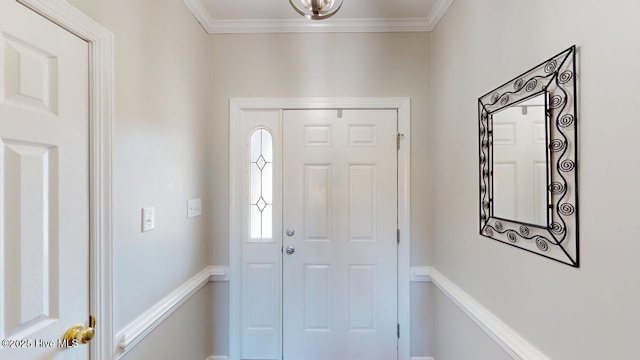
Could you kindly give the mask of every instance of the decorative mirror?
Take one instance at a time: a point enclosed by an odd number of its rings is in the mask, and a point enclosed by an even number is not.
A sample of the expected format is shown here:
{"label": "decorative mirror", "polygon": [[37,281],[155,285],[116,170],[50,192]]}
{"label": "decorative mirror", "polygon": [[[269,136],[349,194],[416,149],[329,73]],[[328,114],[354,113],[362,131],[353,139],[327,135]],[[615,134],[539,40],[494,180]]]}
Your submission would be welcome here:
{"label": "decorative mirror", "polygon": [[579,267],[577,168],[577,118],[575,45],[494,90],[479,98],[480,212],[480,234],[493,239],[574,267]]}

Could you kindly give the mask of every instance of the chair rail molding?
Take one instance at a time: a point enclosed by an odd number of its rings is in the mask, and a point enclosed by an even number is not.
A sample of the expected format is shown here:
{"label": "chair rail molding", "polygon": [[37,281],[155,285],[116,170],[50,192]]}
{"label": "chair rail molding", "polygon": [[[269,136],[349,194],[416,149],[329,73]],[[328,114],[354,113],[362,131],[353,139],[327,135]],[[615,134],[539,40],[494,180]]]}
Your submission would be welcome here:
{"label": "chair rail molding", "polygon": [[229,268],[225,266],[209,266],[191,278],[171,293],[142,314],[117,333],[116,337],[119,341],[118,345],[120,350],[115,359],[120,359],[136,345],[140,342],[166,319],[177,310],[202,288],[209,282],[218,281],[229,281]]}
{"label": "chair rail molding", "polygon": [[232,33],[353,33],[380,32],[427,32],[432,31],[453,2],[453,0],[438,0],[432,10],[426,18],[402,18],[398,19],[390,18],[360,19],[331,19],[320,22],[313,22],[303,19],[262,19],[248,20],[244,19],[228,20],[217,20],[212,18],[200,0],[182,0],[207,32],[211,34]]}
{"label": "chair rail molding", "polygon": [[113,302],[112,281],[113,277],[112,250],[112,143],[114,56],[114,37],[111,32],[65,0],[16,0],[21,4],[87,42],[89,46],[89,112],[90,132],[89,136],[90,166],[90,220],[91,224],[90,243],[90,311],[98,319],[100,330],[92,341],[91,352],[91,359],[111,359],[113,355]]}
{"label": "chair rail molding", "polygon": [[487,334],[506,352],[514,359],[519,360],[550,360],[550,358],[543,353],[502,321],[498,317],[483,306],[439,271],[432,267],[411,267],[411,282],[431,282],[456,305],[475,323]]}

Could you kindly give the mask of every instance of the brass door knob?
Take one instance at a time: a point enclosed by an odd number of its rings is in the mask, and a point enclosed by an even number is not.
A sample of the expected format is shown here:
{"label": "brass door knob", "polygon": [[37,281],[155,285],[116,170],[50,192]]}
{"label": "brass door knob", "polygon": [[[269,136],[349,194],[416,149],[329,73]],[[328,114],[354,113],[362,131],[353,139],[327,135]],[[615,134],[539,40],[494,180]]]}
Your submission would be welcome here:
{"label": "brass door knob", "polygon": [[65,333],[64,338],[68,344],[72,343],[74,340],[79,344],[85,344],[89,342],[94,338],[95,334],[95,328],[94,330],[96,320],[92,315],[90,318],[90,326],[86,328],[81,325],[76,325],[72,327]]}
{"label": "brass door knob", "polygon": [[80,334],[81,340],[80,338],[79,342],[85,344],[89,342],[93,339],[95,335],[95,330],[92,328],[91,327],[84,329]]}

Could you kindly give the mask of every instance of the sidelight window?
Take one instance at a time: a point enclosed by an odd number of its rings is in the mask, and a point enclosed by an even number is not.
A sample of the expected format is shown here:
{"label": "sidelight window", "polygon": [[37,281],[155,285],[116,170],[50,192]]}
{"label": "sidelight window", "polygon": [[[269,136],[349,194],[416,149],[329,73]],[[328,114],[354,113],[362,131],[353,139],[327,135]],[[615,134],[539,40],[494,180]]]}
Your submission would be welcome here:
{"label": "sidelight window", "polygon": [[272,239],[273,202],[273,149],[272,136],[270,132],[263,128],[258,128],[252,134],[250,140],[250,216],[249,223],[251,239]]}

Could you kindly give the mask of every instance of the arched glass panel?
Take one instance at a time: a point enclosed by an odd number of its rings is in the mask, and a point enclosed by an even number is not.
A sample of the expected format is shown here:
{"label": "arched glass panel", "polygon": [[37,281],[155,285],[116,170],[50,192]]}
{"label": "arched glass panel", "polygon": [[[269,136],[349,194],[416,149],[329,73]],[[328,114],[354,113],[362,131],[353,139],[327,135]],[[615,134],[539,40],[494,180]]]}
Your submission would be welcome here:
{"label": "arched glass panel", "polygon": [[250,139],[250,222],[250,239],[272,239],[273,207],[273,152],[272,137],[268,130],[260,128],[253,132]]}

